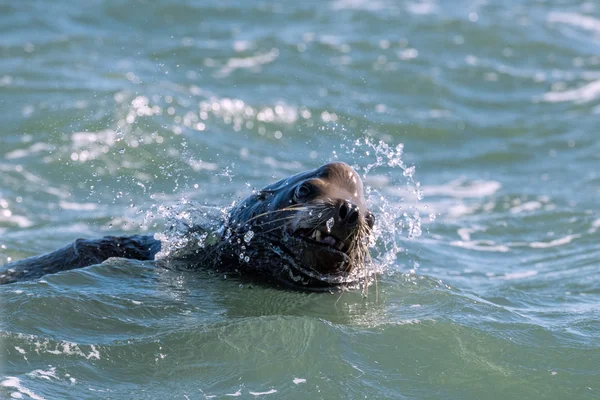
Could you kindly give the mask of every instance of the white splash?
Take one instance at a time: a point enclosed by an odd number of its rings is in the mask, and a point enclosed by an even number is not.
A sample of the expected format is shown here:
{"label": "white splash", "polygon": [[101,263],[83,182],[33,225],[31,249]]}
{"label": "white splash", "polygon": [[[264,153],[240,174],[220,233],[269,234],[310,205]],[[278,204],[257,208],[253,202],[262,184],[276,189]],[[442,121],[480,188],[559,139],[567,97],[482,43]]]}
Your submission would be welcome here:
{"label": "white splash", "polygon": [[333,10],[361,10],[373,12],[383,10],[387,8],[391,8],[392,4],[388,1],[380,0],[336,0],[332,5]]}
{"label": "white splash", "polygon": [[47,152],[51,151],[56,148],[46,143],[38,142],[32,145],[27,149],[20,149],[14,150],[5,154],[4,158],[8,160],[22,158],[35,155],[43,152]]}
{"label": "white splash", "polygon": [[277,393],[277,390],[273,389],[270,390],[266,392],[255,392],[249,391],[250,394],[256,396],[267,395]]}
{"label": "white splash", "polygon": [[476,241],[454,241],[450,242],[451,246],[463,248],[471,250],[479,251],[492,252],[500,252],[502,253],[511,251],[509,247],[505,245],[497,244],[493,241],[489,240],[480,240]]}
{"label": "white splash", "polygon": [[279,56],[279,52],[275,47],[266,53],[261,53],[245,58],[232,58],[227,61],[226,65],[219,70],[216,75],[219,78],[227,77],[233,72],[238,69],[254,69],[273,62]]}
{"label": "white splash", "polygon": [[503,279],[508,280],[522,279],[538,275],[538,271],[533,270],[529,270],[527,271],[510,273],[506,273],[503,277]]}
{"label": "white splash", "polygon": [[7,379],[1,382],[0,381],[0,386],[11,388],[14,388],[19,392],[11,393],[11,397],[16,398],[22,398],[22,394],[24,394],[35,400],[45,400],[45,398],[41,396],[36,395],[33,391],[22,386],[20,380],[15,377],[6,377]]}
{"label": "white splash", "polygon": [[476,232],[479,230],[472,228],[458,228],[457,233],[461,239],[461,240],[466,242],[471,240],[471,234]]}
{"label": "white splash", "polygon": [[99,350],[97,349],[95,345],[90,345],[90,350],[87,354],[82,350],[78,344],[72,342],[62,341],[52,345],[49,339],[40,340],[39,338],[34,335],[19,334],[19,337],[32,343],[34,347],[34,351],[38,354],[43,353],[58,355],[73,355],[80,356],[87,359],[93,359],[97,360],[101,359]]}
{"label": "white splash", "polygon": [[93,211],[97,209],[98,209],[98,204],[94,203],[76,203],[72,202],[60,201],[59,204],[60,208],[64,210],[87,211]]}
{"label": "white splash", "polygon": [[27,374],[27,375],[32,377],[41,378],[50,381],[51,381],[53,377],[55,379],[59,379],[56,375],[56,367],[52,367],[47,371],[46,371],[39,369],[33,371]]}
{"label": "white splash", "polygon": [[571,101],[577,103],[586,103],[597,99],[600,95],[600,80],[597,80],[575,89],[558,92],[548,92],[541,96],[542,101],[553,103]]}
{"label": "white splash", "polygon": [[421,1],[419,2],[412,2],[406,4],[406,8],[409,13],[416,15],[428,15],[437,13],[440,10],[436,2],[428,1]]}
{"label": "white splash", "polygon": [[158,206],[156,212],[148,211],[152,214],[156,214],[166,220],[166,228],[164,232],[156,233],[154,237],[162,242],[161,250],[155,257],[155,259],[167,259],[172,256],[181,252],[194,251],[215,242],[218,236],[217,232],[219,228],[223,226],[227,213],[227,208],[208,207],[195,203],[184,200],[183,202],[172,207],[164,206]]}
{"label": "white splash", "polygon": [[542,203],[537,201],[530,201],[511,208],[510,211],[513,215],[514,214],[525,212],[529,212],[534,211],[542,207]]}
{"label": "white splash", "polygon": [[551,23],[561,23],[570,25],[586,30],[594,32],[600,34],[600,20],[596,18],[575,13],[559,12],[550,12],[547,17],[547,21]]}
{"label": "white splash", "polygon": [[556,247],[571,243],[575,239],[576,239],[582,236],[579,234],[571,234],[573,235],[568,235],[564,237],[553,240],[549,242],[533,242],[528,245],[532,248],[539,248],[543,249],[547,248]]}

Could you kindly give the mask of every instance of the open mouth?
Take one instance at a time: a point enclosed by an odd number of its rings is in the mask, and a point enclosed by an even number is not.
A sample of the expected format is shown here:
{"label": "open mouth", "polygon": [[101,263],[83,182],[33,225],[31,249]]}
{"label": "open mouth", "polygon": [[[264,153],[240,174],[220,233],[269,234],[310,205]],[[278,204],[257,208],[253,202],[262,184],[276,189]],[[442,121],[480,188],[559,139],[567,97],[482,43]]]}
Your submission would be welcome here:
{"label": "open mouth", "polygon": [[294,282],[305,288],[329,287],[344,284],[352,284],[356,282],[356,276],[353,272],[355,267],[351,253],[354,238],[350,237],[346,242],[329,233],[324,226],[323,228],[298,228],[283,235],[277,248],[288,256],[289,277]]}
{"label": "open mouth", "polygon": [[314,229],[299,229],[294,232],[293,236],[302,240],[308,243],[328,248],[333,251],[342,253],[346,254],[349,247],[349,245],[347,245],[341,240],[328,233],[324,232],[323,230],[318,228]]}
{"label": "open mouth", "polygon": [[326,232],[325,229],[305,228],[301,228],[296,230],[286,238],[286,246],[290,251],[294,253],[296,258],[305,271],[313,271],[319,279],[326,279],[324,276],[336,275],[347,276],[351,269],[351,259],[347,252],[351,244],[346,245],[342,240]]}

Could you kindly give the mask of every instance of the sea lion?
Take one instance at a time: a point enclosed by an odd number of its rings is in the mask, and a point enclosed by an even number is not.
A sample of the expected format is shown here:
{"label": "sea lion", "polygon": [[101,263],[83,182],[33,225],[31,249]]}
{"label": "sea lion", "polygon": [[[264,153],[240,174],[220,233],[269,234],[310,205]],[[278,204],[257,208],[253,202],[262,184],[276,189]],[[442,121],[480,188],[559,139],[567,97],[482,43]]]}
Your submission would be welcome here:
{"label": "sea lion", "polygon": [[[249,196],[231,208],[222,224],[212,231],[203,233],[205,241],[175,253],[167,260],[160,260],[161,265],[185,265],[185,269],[210,268],[223,272],[231,271],[255,275],[274,284],[313,290],[326,290],[356,282],[358,270],[366,266],[369,258],[368,245],[375,219],[366,206],[362,182],[358,174],[344,162],[332,162],[313,170],[300,173],[276,182]],[[0,275],[0,284],[38,278],[44,275],[100,263],[111,257],[120,257],[141,260],[153,260],[161,248],[161,243],[152,236],[137,235],[128,237],[106,237],[94,240],[77,239],[73,244],[48,254],[25,259],[6,265]]]}

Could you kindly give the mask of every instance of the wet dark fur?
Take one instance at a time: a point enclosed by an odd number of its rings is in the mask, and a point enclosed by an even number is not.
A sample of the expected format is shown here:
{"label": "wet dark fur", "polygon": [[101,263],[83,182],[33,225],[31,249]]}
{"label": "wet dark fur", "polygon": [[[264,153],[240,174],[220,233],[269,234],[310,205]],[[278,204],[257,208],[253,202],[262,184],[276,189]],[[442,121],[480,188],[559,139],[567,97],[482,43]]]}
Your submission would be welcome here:
{"label": "wet dark fur", "polygon": [[98,239],[78,239],[73,243],[51,253],[20,260],[4,266],[0,272],[0,284],[12,283],[19,281],[37,279],[47,274],[51,274],[101,263],[111,257],[117,257],[140,260],[153,260],[155,255],[160,251],[161,243],[151,236],[137,235],[129,237],[118,237],[108,236]]}
{"label": "wet dark fur", "polygon": [[[361,180],[353,169],[342,163],[329,163],[315,170],[307,171],[279,181],[246,198],[231,209],[227,222],[216,234],[218,238],[214,244],[177,254],[171,260],[160,260],[162,265],[184,265],[186,269],[202,267],[211,268],[224,272],[232,271],[254,275],[273,283],[315,290],[324,289],[355,282],[354,271],[364,266],[368,257],[367,242],[373,223],[373,216],[366,208]],[[48,254],[23,260],[4,266],[0,274],[0,284],[38,278],[44,275],[100,263],[111,257],[119,257],[141,260],[153,260],[162,244],[151,236],[138,235],[129,237],[106,237],[95,240],[79,239],[70,245]],[[331,236],[328,240],[336,243],[337,249],[308,238],[317,229]]]}

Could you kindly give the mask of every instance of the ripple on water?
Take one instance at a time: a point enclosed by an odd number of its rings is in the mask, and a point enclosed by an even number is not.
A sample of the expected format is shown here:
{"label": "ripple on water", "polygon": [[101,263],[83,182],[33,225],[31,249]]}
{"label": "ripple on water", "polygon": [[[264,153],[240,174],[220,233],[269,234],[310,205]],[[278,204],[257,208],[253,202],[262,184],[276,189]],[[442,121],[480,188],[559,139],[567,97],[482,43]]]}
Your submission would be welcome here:
{"label": "ripple on water", "polygon": [[[146,264],[119,260],[0,289],[2,301],[0,397],[43,398],[99,397],[130,398],[133,383],[138,397],[155,398],[214,396],[313,398],[435,398],[485,399],[500,393],[507,398],[597,398],[600,281],[598,277],[598,162],[597,117],[600,112],[599,8],[592,0],[479,2],[335,0],[324,4],[317,2],[162,2],[151,7],[128,1],[90,3],[79,11],[57,0],[51,7],[8,1],[1,8],[0,88],[2,92],[0,151],[0,263],[58,248],[80,237],[163,231],[165,217],[179,204],[210,204],[225,209],[239,198],[269,182],[331,160],[348,161],[358,169],[378,219],[372,251],[380,267],[366,299],[358,292],[319,295],[283,292],[216,274],[164,271]],[[194,222],[193,216],[181,214],[181,225]]]}

